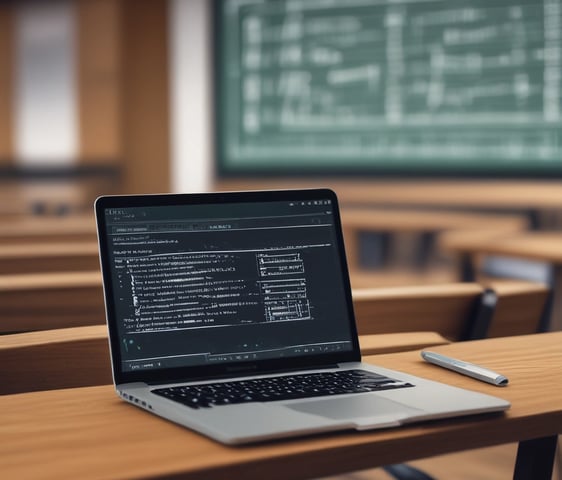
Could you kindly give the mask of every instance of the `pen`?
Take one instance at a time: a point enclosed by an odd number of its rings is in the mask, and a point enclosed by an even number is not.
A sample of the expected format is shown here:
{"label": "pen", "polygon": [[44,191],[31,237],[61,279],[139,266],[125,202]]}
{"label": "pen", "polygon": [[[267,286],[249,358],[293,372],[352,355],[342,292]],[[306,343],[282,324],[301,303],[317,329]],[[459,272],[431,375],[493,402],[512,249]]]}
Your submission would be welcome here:
{"label": "pen", "polygon": [[508,379],[503,375],[483,367],[467,362],[429,351],[422,351],[421,354],[422,358],[428,362],[457,372],[479,380],[485,382],[498,386],[506,386],[508,383]]}

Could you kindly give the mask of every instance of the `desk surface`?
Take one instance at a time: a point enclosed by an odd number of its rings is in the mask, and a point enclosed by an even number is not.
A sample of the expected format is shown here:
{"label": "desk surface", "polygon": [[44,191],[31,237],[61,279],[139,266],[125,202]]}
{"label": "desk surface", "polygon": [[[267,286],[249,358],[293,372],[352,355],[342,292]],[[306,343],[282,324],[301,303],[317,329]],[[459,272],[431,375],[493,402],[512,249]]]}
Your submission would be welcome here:
{"label": "desk surface", "polygon": [[84,241],[83,242],[47,243],[34,244],[33,246],[23,243],[4,245],[0,244],[0,271],[4,274],[21,274],[78,271],[99,271],[98,246],[96,242]]}
{"label": "desk surface", "polygon": [[72,242],[48,243],[43,243],[31,246],[19,243],[18,244],[0,245],[0,261],[7,259],[21,259],[53,258],[57,259],[67,257],[81,256],[86,257],[98,257],[98,245],[96,241],[78,243]]}
{"label": "desk surface", "polygon": [[482,229],[487,228],[491,230],[503,232],[519,231],[527,229],[527,219],[520,215],[508,214],[503,215],[484,213],[455,212],[439,210],[407,209],[389,209],[369,207],[370,208],[341,208],[342,221],[344,228],[401,232],[437,232],[445,230],[475,228]]}
{"label": "desk surface", "polygon": [[96,228],[94,218],[90,215],[71,215],[63,217],[25,215],[11,220],[0,219],[0,244],[27,243],[25,244],[33,243],[40,244],[50,242],[96,241]]}
{"label": "desk surface", "polygon": [[512,402],[512,408],[506,413],[424,423],[413,426],[372,432],[333,434],[239,448],[226,447],[149,414],[119,400],[110,386],[30,393],[0,397],[1,420],[0,425],[0,463],[5,478],[93,478],[156,477],[160,476],[203,479],[220,478],[280,479],[317,477],[471,448],[553,435],[562,432],[562,380],[562,332],[496,339],[435,347],[434,350],[486,365],[507,375],[511,385],[501,389],[428,364],[421,360],[418,351],[367,357],[367,361],[449,383],[500,396]]}
{"label": "desk surface", "polygon": [[540,231],[507,233],[451,231],[440,235],[439,244],[446,250],[472,254],[491,254],[512,256],[555,263],[562,264],[562,232],[546,232]]}

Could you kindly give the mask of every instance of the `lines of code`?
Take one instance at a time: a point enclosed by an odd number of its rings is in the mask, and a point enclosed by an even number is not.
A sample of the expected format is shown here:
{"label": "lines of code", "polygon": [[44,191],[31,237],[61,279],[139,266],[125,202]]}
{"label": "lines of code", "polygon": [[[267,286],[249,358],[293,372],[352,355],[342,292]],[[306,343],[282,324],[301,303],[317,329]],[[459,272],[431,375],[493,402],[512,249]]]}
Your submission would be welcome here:
{"label": "lines of code", "polygon": [[210,252],[157,254],[119,258],[116,262],[122,273],[120,282],[123,288],[129,289],[133,311],[124,321],[125,329],[130,332],[145,332],[149,331],[248,324],[253,323],[302,320],[311,318],[310,302],[307,295],[304,261],[300,252],[275,254],[249,251],[245,252]]}
{"label": "lines of code", "polygon": [[109,256],[112,291],[109,307],[118,324],[123,369],[127,371],[271,359],[341,351],[351,348],[349,318],[339,256],[338,238],[334,229],[331,200],[315,199],[308,201],[292,201],[220,204],[172,205],[107,210]]}

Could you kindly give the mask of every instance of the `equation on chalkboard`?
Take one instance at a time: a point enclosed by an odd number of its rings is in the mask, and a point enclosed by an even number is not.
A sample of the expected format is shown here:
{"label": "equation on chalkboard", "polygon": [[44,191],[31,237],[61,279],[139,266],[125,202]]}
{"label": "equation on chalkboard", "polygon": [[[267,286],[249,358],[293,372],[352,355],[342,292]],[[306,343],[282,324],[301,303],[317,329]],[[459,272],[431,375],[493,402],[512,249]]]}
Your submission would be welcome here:
{"label": "equation on chalkboard", "polygon": [[562,0],[217,0],[214,7],[217,160],[221,175],[315,172],[391,174],[545,176],[562,173]]}

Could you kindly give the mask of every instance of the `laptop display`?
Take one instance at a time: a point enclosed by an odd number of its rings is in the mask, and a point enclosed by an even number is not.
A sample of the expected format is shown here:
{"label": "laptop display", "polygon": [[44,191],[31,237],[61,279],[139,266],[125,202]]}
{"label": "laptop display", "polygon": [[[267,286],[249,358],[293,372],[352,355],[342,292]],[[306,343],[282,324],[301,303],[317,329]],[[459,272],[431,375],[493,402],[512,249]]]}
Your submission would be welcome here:
{"label": "laptop display", "polygon": [[224,202],[214,196],[212,202],[203,195],[198,198],[189,196],[189,203],[176,204],[182,197],[148,196],[149,205],[109,207],[102,210],[106,234],[107,266],[115,327],[114,335],[119,347],[119,370],[124,373],[174,368],[223,367],[228,365],[281,360],[321,357],[355,350],[354,322],[344,270],[345,262],[341,255],[336,199],[329,191],[311,192],[304,196],[287,193],[286,199],[269,200],[262,194],[244,194]]}

